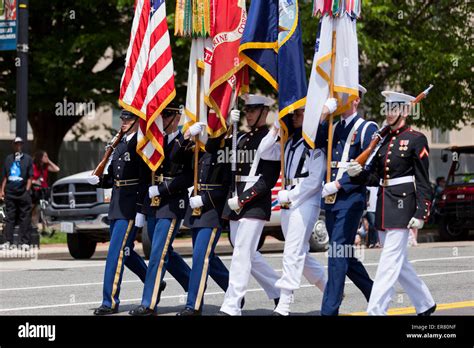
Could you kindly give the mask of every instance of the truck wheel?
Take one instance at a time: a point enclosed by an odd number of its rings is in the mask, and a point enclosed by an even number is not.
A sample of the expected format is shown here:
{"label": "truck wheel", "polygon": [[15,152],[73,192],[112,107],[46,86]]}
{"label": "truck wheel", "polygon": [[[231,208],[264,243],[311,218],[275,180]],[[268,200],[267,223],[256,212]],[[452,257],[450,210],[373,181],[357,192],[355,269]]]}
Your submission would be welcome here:
{"label": "truck wheel", "polygon": [[456,223],[456,221],[451,221],[445,217],[441,217],[439,223],[439,234],[442,241],[457,241],[466,239],[469,233],[468,229],[463,228]]}
{"label": "truck wheel", "polygon": [[309,240],[310,248],[310,252],[317,252],[326,251],[328,246],[329,238],[324,218],[320,217],[315,224]]}
{"label": "truck wheel", "polygon": [[148,236],[147,224],[145,224],[141,232],[141,239],[143,252],[146,260],[149,260],[151,252],[151,241],[149,235]]}
{"label": "truck wheel", "polygon": [[94,255],[96,248],[97,243],[90,240],[86,235],[78,233],[72,234],[67,234],[67,243],[70,254],[74,259],[90,259]]}

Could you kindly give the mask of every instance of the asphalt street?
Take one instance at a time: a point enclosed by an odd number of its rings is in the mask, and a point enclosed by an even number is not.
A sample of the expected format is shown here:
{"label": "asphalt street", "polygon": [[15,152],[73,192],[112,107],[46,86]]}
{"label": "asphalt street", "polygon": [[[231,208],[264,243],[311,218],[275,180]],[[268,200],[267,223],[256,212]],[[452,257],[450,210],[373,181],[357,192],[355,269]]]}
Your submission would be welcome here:
{"label": "asphalt street", "polygon": [[[102,280],[105,261],[103,256],[84,261],[74,260],[66,257],[62,259],[14,260],[1,260],[0,265],[0,315],[92,315],[92,310],[100,304],[102,293]],[[474,315],[474,241],[447,243],[426,243],[409,249],[409,258],[416,270],[430,289],[439,308],[435,315]],[[316,288],[303,280],[301,288],[295,292],[295,302],[292,307],[292,315],[319,315],[322,298],[322,293]],[[158,313],[162,315],[174,315],[183,308],[186,298],[181,286],[167,273],[165,279],[168,285],[162,297]],[[140,303],[143,285],[133,273],[126,269],[122,286],[120,311],[118,315],[128,315],[128,311]],[[269,300],[252,277],[248,290],[243,315],[270,315],[274,306],[273,301]],[[341,309],[341,314],[349,314],[364,315],[367,303],[358,289],[347,278],[344,299]],[[210,279],[205,298],[204,315],[212,315],[218,312],[223,300],[224,292]],[[409,299],[401,287],[397,286],[389,314],[414,315],[414,310]],[[362,255],[364,264],[372,278],[375,274],[381,249],[364,249]],[[282,260],[281,252],[265,253],[266,260],[281,274]],[[314,257],[327,266],[327,259],[325,253],[314,253]],[[222,256],[224,262],[228,267],[232,256]],[[186,261],[191,264],[191,259],[187,256]]]}

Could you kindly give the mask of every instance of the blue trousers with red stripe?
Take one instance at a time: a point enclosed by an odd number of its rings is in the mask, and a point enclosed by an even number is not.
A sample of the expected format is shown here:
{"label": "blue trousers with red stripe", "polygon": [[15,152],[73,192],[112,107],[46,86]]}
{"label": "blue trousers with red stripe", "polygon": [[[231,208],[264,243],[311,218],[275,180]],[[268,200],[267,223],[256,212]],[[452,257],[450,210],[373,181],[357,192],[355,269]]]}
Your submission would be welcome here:
{"label": "blue trousers with red stripe", "polygon": [[114,308],[119,305],[119,297],[124,267],[125,265],[144,282],[146,278],[147,266],[143,258],[134,251],[134,242],[137,230],[134,224],[134,220],[124,220],[120,219],[111,221],[110,230],[111,237],[107,255],[104,275],[103,292],[103,299],[102,304],[108,307]]}

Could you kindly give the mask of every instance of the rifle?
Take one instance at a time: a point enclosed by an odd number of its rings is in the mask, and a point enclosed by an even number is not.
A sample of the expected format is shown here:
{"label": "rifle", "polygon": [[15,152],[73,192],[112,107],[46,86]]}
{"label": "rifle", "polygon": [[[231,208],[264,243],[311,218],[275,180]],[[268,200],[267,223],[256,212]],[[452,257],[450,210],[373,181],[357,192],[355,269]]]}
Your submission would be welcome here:
{"label": "rifle", "polygon": [[102,159],[92,173],[92,175],[97,175],[95,176],[101,177],[109,160],[109,159],[117,145],[119,144],[123,137],[126,133],[122,131],[122,128],[107,145],[106,148],[105,154],[104,154]]}
{"label": "rifle", "polygon": [[[362,166],[364,166],[371,155],[374,151],[381,140],[388,134],[390,130],[390,126],[388,125],[376,132],[375,132],[372,140],[369,145],[355,160]],[[433,85],[430,84],[428,88],[422,92],[411,102],[411,106],[415,105],[425,98],[426,98]]]}

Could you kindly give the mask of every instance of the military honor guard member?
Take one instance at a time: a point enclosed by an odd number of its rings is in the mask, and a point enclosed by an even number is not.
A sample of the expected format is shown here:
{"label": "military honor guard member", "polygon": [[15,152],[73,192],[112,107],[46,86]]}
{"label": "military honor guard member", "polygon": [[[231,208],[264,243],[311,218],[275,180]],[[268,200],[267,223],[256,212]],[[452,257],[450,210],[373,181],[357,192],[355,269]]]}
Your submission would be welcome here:
{"label": "military honor guard member", "polygon": [[[323,293],[326,285],[325,267],[309,254],[309,241],[314,225],[319,217],[321,201],[322,184],[326,166],[326,156],[320,149],[309,150],[305,145],[302,135],[302,127],[304,115],[304,109],[297,109],[291,117],[294,132],[288,139],[284,147],[284,189],[278,192],[278,199],[282,207],[281,212],[281,225],[285,240],[283,255],[283,274],[276,283],[276,287],[280,290],[280,300],[272,315],[289,315],[291,303],[293,302],[293,292],[299,288],[302,276],[306,277],[309,283],[316,285]],[[278,140],[279,120],[262,142],[262,147],[266,149],[262,153],[261,158],[267,160],[280,160],[281,152],[281,147]]]}
{"label": "military honor guard member", "polygon": [[[325,212],[326,224],[330,240],[328,263],[328,280],[323,297],[321,315],[338,315],[343,297],[346,274],[360,290],[368,302],[373,283],[364,267],[355,254],[353,246],[359,223],[366,205],[366,189],[364,185],[352,183],[346,171],[349,161],[356,158],[370,143],[373,133],[378,129],[375,125],[364,120],[356,112],[362,96],[367,91],[360,85],[359,90],[359,97],[352,101],[349,109],[341,115],[341,120],[334,125],[331,165],[327,170],[331,173],[331,181],[324,185],[322,194],[323,198],[335,194],[335,198],[331,204],[325,203]],[[321,119],[322,123],[319,128],[316,138],[316,148],[327,149],[328,143],[328,124],[324,119],[337,109],[337,100],[331,97],[326,103]]]}
{"label": "military honor guard member", "polygon": [[93,185],[101,184],[105,188],[112,188],[112,192],[108,215],[110,222],[110,233],[111,237],[106,262],[104,277],[102,305],[93,311],[95,315],[105,315],[117,313],[119,308],[119,297],[124,265],[131,269],[144,283],[147,270],[147,266],[143,259],[134,250],[134,242],[136,234],[138,228],[143,227],[145,220],[142,210],[142,205],[148,187],[147,183],[151,172],[146,164],[139,156],[136,151],[138,123],[136,115],[122,109],[120,117],[122,121],[121,130],[126,133],[112,153],[110,164],[107,168],[107,173],[101,178],[93,174],[88,178],[88,182]]}
{"label": "military honor guard member", "polygon": [[[185,216],[184,225],[192,230],[193,254],[192,267],[189,279],[189,285],[187,301],[184,309],[177,314],[180,316],[190,316],[201,315],[208,274],[226,292],[229,281],[229,271],[220,259],[215,253],[215,249],[225,223],[221,217],[231,182],[230,163],[219,158],[219,152],[200,151],[198,163],[198,188],[197,195],[191,194],[187,211]],[[182,145],[190,151],[195,152],[190,139],[205,130],[205,124],[197,122],[193,124],[184,135],[186,140]]]}
{"label": "military honor guard member", "polygon": [[[232,187],[230,192],[231,198],[228,199],[224,208],[223,217],[230,220],[230,237],[234,248],[230,267],[229,284],[220,313],[222,315],[241,315],[242,301],[246,292],[251,273],[262,287],[269,298],[277,304],[280,294],[274,283],[280,278],[278,275],[257,250],[258,244],[265,222],[269,220],[271,215],[271,191],[278,179],[280,170],[280,162],[264,160],[260,158],[259,146],[262,140],[269,132],[266,122],[269,108],[274,102],[269,98],[257,95],[245,95],[245,115],[250,132],[239,132],[237,139],[237,150],[235,154],[237,161],[237,173],[233,174],[236,188]],[[231,122],[238,122],[240,117],[240,110],[231,110]],[[227,147],[230,147],[231,139],[227,139]]]}
{"label": "military honor guard member", "polygon": [[148,189],[148,194],[145,198],[146,213],[151,222],[148,228],[154,228],[151,236],[151,251],[142,298],[141,305],[130,311],[131,316],[145,316],[154,315],[159,299],[158,295],[164,286],[163,279],[167,269],[176,279],[186,292],[188,289],[190,268],[178,253],[173,251],[172,244],[184,217],[188,204],[188,189],[192,184],[192,171],[191,164],[192,158],[183,149],[184,136],[178,129],[180,118],[180,109],[169,105],[162,113],[164,134],[164,150],[165,156],[162,163],[152,178],[151,174],[147,177],[146,182]]}
{"label": "military honor guard member", "polygon": [[426,137],[413,129],[405,122],[409,113],[407,109],[414,97],[401,93],[386,91],[381,93],[385,98],[386,121],[390,128],[389,134],[381,141],[380,146],[369,164],[364,168],[355,161],[348,165],[348,174],[352,177],[351,181],[358,185],[379,186],[376,213],[376,227],[379,231],[379,237],[383,246],[367,311],[369,315],[386,315],[392,297],[395,291],[395,284],[398,280],[414,305],[419,316],[429,316],[436,310],[436,305],[426,285],[417,275],[407,256],[407,244],[410,228],[421,229],[429,216],[431,200],[431,190],[429,180],[429,150]]}

